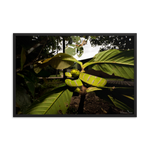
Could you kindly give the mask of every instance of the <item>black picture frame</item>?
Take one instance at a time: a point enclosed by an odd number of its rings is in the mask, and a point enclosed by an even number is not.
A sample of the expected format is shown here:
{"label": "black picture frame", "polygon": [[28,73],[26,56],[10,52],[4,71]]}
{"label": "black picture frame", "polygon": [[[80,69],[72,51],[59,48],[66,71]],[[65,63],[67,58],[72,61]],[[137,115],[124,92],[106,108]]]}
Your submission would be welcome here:
{"label": "black picture frame", "polygon": [[[139,37],[139,33],[137,33],[137,30],[13,30],[10,34],[10,41],[11,45],[10,50],[11,57],[9,58],[11,59],[10,68],[11,71],[10,76],[11,81],[10,82],[10,91],[11,89],[10,98],[10,118],[13,120],[22,119],[26,119],[31,120],[29,119],[43,120],[47,119],[54,120],[73,120],[71,119],[78,120],[100,120],[98,119],[104,120],[121,119],[119,120],[126,119],[138,119],[139,117],[139,108],[138,89],[138,85],[139,75],[138,71],[139,63],[138,65],[139,59],[139,40],[138,42]],[[134,36],[134,87],[134,113],[129,115],[119,114],[101,114],[97,115],[93,114],[86,114],[70,115],[72,114],[66,115],[30,115],[22,114],[20,115],[16,114],[15,106],[16,92],[16,36],[34,36],[40,35],[38,36],[76,36],[97,35],[107,35],[128,36]]]}

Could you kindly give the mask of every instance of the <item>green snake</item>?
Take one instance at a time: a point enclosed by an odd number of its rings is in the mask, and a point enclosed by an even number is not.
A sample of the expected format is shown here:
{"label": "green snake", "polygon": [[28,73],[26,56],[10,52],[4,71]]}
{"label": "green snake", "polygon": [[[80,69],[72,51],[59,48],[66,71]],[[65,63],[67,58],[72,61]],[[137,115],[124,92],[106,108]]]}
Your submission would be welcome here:
{"label": "green snake", "polygon": [[71,72],[67,72],[64,74],[68,77],[73,77],[74,79],[75,80],[70,79],[66,79],[65,82],[69,87],[73,87],[75,88],[75,92],[79,92],[80,89],[79,88],[80,86],[81,88],[84,83],[94,87],[104,87],[106,85],[107,81],[106,79],[99,77],[95,76],[82,72],[78,71],[80,70],[74,69],[70,71],[72,72],[70,73]]}

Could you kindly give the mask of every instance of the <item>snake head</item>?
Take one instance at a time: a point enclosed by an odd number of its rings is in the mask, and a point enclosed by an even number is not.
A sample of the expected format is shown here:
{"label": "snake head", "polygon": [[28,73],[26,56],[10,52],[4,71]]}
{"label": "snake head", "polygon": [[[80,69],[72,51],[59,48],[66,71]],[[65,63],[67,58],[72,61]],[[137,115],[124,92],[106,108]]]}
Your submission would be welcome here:
{"label": "snake head", "polygon": [[71,71],[72,77],[76,78],[75,79],[79,77],[80,73],[80,71],[76,69],[72,69]]}

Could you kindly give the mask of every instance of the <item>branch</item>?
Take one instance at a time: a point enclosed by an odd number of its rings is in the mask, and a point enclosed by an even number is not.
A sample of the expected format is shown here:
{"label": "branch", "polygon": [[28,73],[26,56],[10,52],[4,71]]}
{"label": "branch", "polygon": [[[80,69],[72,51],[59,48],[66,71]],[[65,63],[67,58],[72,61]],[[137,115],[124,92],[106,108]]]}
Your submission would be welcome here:
{"label": "branch", "polygon": [[79,90],[79,94],[84,95],[88,94],[87,93],[86,90],[87,89],[83,84],[82,87],[80,91]]}

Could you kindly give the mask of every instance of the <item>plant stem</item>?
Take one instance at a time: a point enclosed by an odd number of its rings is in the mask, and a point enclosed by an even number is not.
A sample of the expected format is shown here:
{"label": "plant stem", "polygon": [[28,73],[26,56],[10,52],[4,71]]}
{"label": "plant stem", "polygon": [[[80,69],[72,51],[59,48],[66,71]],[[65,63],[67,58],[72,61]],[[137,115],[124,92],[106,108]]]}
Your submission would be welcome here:
{"label": "plant stem", "polygon": [[86,88],[83,84],[82,87],[82,88],[80,92],[81,97],[78,110],[78,114],[83,114],[83,110],[85,97],[87,92],[86,93]]}
{"label": "plant stem", "polygon": [[78,114],[83,114],[83,109],[84,105],[85,95],[81,95],[81,97],[78,110]]}

